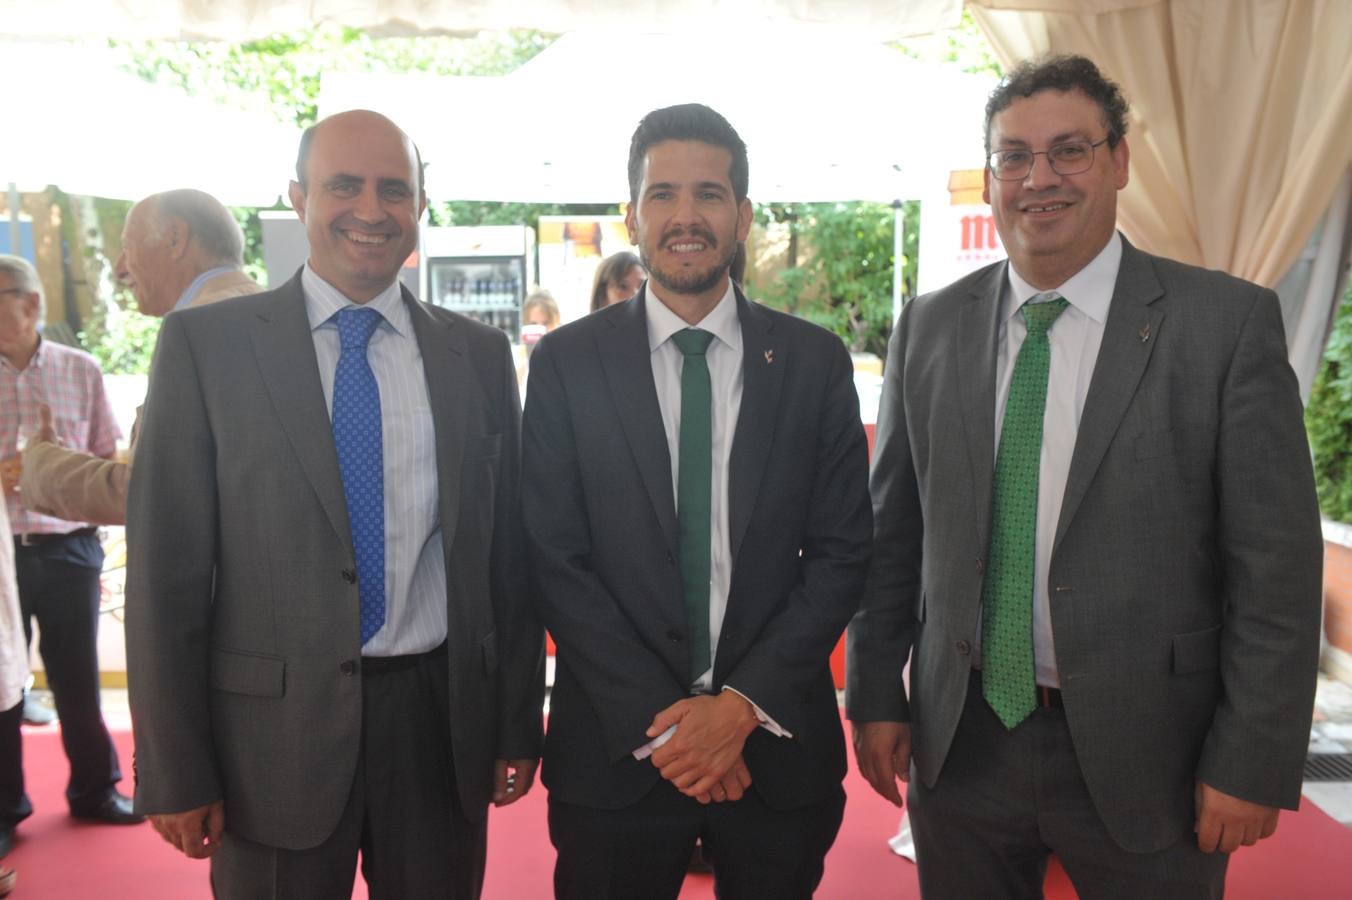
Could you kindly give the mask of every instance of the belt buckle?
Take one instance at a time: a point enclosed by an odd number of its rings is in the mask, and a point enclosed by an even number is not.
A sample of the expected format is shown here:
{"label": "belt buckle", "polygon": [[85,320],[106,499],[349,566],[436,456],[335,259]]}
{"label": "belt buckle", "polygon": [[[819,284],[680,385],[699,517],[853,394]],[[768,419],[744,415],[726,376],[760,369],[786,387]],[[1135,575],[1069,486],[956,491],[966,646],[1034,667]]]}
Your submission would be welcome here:
{"label": "belt buckle", "polygon": [[31,539],[36,536],[31,533],[22,533],[17,536],[19,540],[19,545],[23,547],[31,547],[36,546],[38,542]]}

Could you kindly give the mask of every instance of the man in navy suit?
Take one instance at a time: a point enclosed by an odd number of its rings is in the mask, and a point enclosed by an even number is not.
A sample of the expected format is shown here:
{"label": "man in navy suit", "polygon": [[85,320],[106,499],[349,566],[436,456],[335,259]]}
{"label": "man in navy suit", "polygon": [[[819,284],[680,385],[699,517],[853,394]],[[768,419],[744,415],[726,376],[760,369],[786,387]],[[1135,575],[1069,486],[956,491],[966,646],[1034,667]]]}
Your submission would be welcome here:
{"label": "man in navy suit", "polygon": [[542,615],[559,648],[542,777],[550,792],[550,833],[558,854],[554,888],[561,898],[675,898],[697,837],[725,898],[809,898],[842,818],[845,753],[828,659],[862,589],[871,525],[866,485],[866,447],[848,353],[839,338],[803,321],[749,303],[729,278],[729,265],[751,225],[746,147],[726,120],[706,106],[688,105],[656,110],[641,121],[630,147],[628,229],[650,278],[637,295],[543,337],[533,356],[523,434],[523,514],[536,559]]}

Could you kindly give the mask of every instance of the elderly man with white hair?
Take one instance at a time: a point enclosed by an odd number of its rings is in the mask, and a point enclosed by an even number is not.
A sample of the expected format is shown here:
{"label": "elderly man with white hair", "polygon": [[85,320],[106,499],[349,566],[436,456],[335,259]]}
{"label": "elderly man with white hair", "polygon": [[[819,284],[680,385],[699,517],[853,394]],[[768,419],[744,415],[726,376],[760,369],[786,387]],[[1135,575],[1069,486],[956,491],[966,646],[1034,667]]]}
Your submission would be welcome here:
{"label": "elderly man with white hair", "polygon": [[[124,224],[121,253],[116,262],[116,276],[132,290],[140,312],[160,318],[172,310],[257,292],[262,289],[242,271],[243,235],[231,212],[212,196],[195,189],[177,189],[149,196],[133,206]],[[104,459],[72,447],[61,447],[46,415],[24,452],[21,488],[26,507],[70,519],[106,524],[122,524],[125,520],[128,484],[137,428],[132,429],[132,452],[127,463]]]}

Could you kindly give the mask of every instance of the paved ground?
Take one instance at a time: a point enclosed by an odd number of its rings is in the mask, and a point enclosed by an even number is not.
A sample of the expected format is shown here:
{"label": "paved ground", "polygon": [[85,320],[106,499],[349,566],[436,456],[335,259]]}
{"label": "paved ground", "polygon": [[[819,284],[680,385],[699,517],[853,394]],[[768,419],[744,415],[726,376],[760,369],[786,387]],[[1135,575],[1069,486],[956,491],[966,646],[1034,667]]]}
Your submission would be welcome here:
{"label": "paved ground", "polygon": [[[1315,713],[1311,733],[1310,753],[1315,754],[1352,754],[1352,685],[1320,675],[1318,682]],[[1352,781],[1306,781],[1303,794],[1331,816],[1352,829]]]}

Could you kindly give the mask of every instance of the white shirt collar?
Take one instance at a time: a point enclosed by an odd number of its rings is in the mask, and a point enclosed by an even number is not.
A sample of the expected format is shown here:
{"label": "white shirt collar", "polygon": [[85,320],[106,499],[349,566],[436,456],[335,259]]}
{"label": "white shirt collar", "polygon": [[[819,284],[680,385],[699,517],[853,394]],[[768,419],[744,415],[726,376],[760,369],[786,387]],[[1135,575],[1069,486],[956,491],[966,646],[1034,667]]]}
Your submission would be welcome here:
{"label": "white shirt collar", "polygon": [[692,326],[672,311],[653,290],[653,284],[650,279],[645,286],[647,298],[645,305],[650,352],[654,351],[677,332],[690,327],[695,327],[712,332],[717,340],[739,352],[743,343],[733,284],[730,278],[725,293],[716,306],[697,325]]}
{"label": "white shirt collar", "polygon": [[[1106,321],[1122,257],[1122,238],[1115,229],[1107,244],[1088,264],[1061,285],[1052,288],[1079,311],[1101,324]],[[1026,282],[1017,272],[1012,264],[1006,266],[1010,290],[1006,292],[1002,321],[1008,321],[1029,298],[1042,292]]]}
{"label": "white shirt collar", "polygon": [[326,324],[342,309],[350,307],[365,307],[377,310],[387,324],[400,334],[406,336],[410,334],[411,322],[408,311],[403,302],[398,279],[365,304],[358,304],[348,298],[337,288],[318,275],[307,262],[302,271],[302,285],[307,314],[312,331]]}

